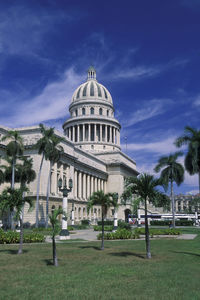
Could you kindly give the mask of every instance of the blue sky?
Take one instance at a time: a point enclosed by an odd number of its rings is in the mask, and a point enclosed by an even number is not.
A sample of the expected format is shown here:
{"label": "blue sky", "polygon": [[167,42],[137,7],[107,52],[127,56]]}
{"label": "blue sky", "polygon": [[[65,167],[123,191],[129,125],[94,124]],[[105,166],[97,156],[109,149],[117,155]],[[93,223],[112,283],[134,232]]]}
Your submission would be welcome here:
{"label": "blue sky", "polygon": [[[20,1],[2,0],[0,5],[0,123],[5,126],[14,127],[33,125],[42,122],[49,126],[54,126],[60,129],[65,119],[69,116],[68,107],[73,92],[78,85],[86,80],[86,69],[93,64],[97,71],[97,80],[108,88],[111,93],[116,111],[115,115],[122,125],[121,136],[122,149],[136,161],[139,171],[153,172],[154,167],[159,157],[176,151],[174,144],[175,138],[183,133],[186,124],[199,129],[200,99],[199,71],[200,67],[200,0],[161,0],[87,1],[53,0],[45,1],[29,0]],[[189,176],[186,172],[184,185],[176,189],[176,193],[186,193],[197,190],[197,176]],[[127,148],[125,142],[127,138]]]}

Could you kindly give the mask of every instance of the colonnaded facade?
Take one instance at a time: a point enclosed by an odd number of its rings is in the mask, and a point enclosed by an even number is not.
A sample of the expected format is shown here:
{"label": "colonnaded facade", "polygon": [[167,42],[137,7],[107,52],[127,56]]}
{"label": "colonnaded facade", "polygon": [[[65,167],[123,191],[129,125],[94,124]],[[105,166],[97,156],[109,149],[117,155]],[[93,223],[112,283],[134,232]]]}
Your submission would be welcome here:
{"label": "colonnaded facade", "polygon": [[[106,193],[111,192],[118,192],[119,198],[118,219],[125,219],[130,211],[130,207],[121,204],[120,199],[124,186],[124,179],[129,176],[134,176],[138,175],[135,161],[122,152],[120,146],[120,133],[121,125],[115,117],[113,103],[111,95],[107,89],[97,81],[95,68],[90,67],[88,71],[88,76],[87,81],[82,84],[75,90],[69,107],[70,117],[64,122],[63,127],[64,132],[55,131],[55,134],[63,138],[61,145],[64,149],[64,153],[59,162],[54,164],[51,173],[49,208],[49,212],[55,208],[62,207],[62,194],[59,190],[58,185],[58,179],[61,178],[68,183],[70,177],[73,181],[73,187],[68,196],[68,215],[72,216],[72,211],[74,211],[75,224],[84,219],[89,219],[93,222],[101,218],[101,207],[97,206],[88,214],[86,209],[88,199],[94,191],[102,190]],[[41,137],[40,126],[32,126],[34,127],[13,128],[19,132],[23,139],[25,147],[25,152],[24,154],[33,158],[33,167],[38,177],[38,175],[41,159],[41,155],[32,147]],[[50,165],[50,161],[44,161],[41,177],[39,204],[39,221],[41,225],[45,222],[47,184]],[[28,207],[25,207],[24,222],[33,225],[35,222],[35,209],[31,212],[27,211]],[[35,181],[29,184],[29,196],[36,199],[37,177]],[[0,143],[0,154],[2,162],[5,154],[5,144]],[[1,138],[11,129],[1,126],[0,132]],[[110,209],[107,216],[111,220],[114,216],[114,209]],[[1,184],[0,189],[2,190],[5,185]]]}

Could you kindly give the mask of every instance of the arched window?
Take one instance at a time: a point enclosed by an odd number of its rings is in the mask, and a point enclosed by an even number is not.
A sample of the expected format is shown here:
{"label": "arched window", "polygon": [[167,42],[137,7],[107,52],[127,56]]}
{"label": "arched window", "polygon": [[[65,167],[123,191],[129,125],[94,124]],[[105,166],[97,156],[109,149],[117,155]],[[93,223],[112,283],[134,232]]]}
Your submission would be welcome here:
{"label": "arched window", "polygon": [[93,116],[94,112],[94,108],[92,106],[90,109],[90,112]]}
{"label": "arched window", "polygon": [[85,108],[82,108],[82,115],[85,115]]}
{"label": "arched window", "polygon": [[99,110],[99,115],[103,115],[102,114],[103,111],[101,107]]}
{"label": "arched window", "polygon": [[75,112],[75,116],[78,116],[78,110],[76,108]]}
{"label": "arched window", "polygon": [[109,116],[109,110],[107,110],[107,116]]}
{"label": "arched window", "polygon": [[52,215],[55,209],[55,205],[52,205],[51,210]]}

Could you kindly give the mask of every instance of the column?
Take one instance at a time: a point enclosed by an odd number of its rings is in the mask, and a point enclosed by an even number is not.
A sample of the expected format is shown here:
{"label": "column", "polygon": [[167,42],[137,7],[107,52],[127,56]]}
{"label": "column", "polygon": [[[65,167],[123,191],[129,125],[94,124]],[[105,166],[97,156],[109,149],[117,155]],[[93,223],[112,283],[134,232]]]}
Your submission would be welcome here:
{"label": "column", "polygon": [[91,196],[93,194],[94,190],[94,178],[95,177],[91,176]]}
{"label": "column", "polygon": [[73,142],[75,142],[75,126],[72,127],[73,137]]}
{"label": "column", "polygon": [[[67,229],[68,225],[67,222],[67,218],[64,214],[62,217],[62,229],[60,235],[60,240],[63,240],[70,239],[70,237],[69,233]],[[67,215],[68,201],[67,197],[64,197],[63,195],[63,201],[62,208],[66,215]]]}
{"label": "column", "polygon": [[98,191],[101,190],[100,182],[100,178],[98,178]]}
{"label": "column", "polygon": [[87,174],[83,173],[83,199],[86,199],[86,175]]}
{"label": "column", "polygon": [[98,125],[100,126],[100,142],[102,142],[102,124]]}
{"label": "column", "polygon": [[104,191],[104,187],[103,180],[101,180],[101,190]]}
{"label": "column", "polygon": [[75,170],[74,173],[74,197],[77,198],[77,183],[78,185],[77,176],[77,170]]}
{"label": "column", "polygon": [[97,141],[96,137],[97,139],[96,131],[97,127],[95,123],[94,126],[94,141],[95,143]]}
{"label": "column", "polygon": [[113,143],[115,144],[116,143],[115,141],[116,133],[115,135],[116,130],[114,126],[113,129]]}
{"label": "column", "polygon": [[85,140],[85,124],[81,125],[84,127],[82,127],[83,139],[83,143]]}
{"label": "column", "polygon": [[80,142],[80,125],[77,125],[77,142]]}
{"label": "column", "polygon": [[108,192],[107,191],[107,185],[106,187],[107,182],[105,180],[104,182],[104,193]]}
{"label": "column", "polygon": [[87,199],[89,199],[90,195],[90,175],[87,175]]}
{"label": "column", "polygon": [[95,193],[98,189],[97,180],[97,177],[95,177]]}
{"label": "column", "polygon": [[88,124],[88,141],[91,141],[91,124]]}
{"label": "column", "polygon": [[78,198],[82,198],[82,174],[83,173],[79,172],[78,177]]}
{"label": "column", "polygon": [[112,140],[112,127],[110,125],[110,137],[109,141],[111,144]]}
{"label": "column", "polygon": [[108,126],[106,124],[105,126],[105,141],[107,144],[107,132],[108,128],[107,130]]}

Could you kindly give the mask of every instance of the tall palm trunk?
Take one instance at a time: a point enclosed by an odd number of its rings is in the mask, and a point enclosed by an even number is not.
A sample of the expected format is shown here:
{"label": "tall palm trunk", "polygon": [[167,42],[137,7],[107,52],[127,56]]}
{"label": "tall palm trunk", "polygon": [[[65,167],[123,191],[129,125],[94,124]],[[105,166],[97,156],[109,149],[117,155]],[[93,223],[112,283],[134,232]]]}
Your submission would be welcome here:
{"label": "tall palm trunk", "polygon": [[[12,174],[11,185],[11,189],[13,189],[14,191],[15,181],[15,168],[16,160],[17,159],[13,158],[12,163]],[[10,211],[10,226],[11,230],[14,230],[14,210]]]}
{"label": "tall palm trunk", "polygon": [[57,254],[56,253],[56,247],[55,236],[54,234],[52,238],[53,248],[53,264],[54,266],[58,266]]}
{"label": "tall palm trunk", "polygon": [[[22,252],[23,244],[23,235],[24,233],[23,226],[24,210],[24,206],[23,204],[22,212],[20,214],[20,220],[19,218],[20,224],[20,241],[19,245],[18,254],[22,254],[23,250]],[[24,191],[22,195],[23,199],[24,201],[25,193]]]}
{"label": "tall palm trunk", "polygon": [[200,193],[200,169],[198,174],[199,180],[199,195]]}
{"label": "tall palm trunk", "polygon": [[171,180],[171,196],[172,210],[173,225],[173,228],[175,228],[175,210],[174,199],[173,184],[173,180]]}
{"label": "tall palm trunk", "polygon": [[48,178],[47,189],[46,204],[46,220],[45,227],[48,228],[48,222],[49,206],[49,201],[50,187],[51,171],[53,163],[50,161],[50,168]]}
{"label": "tall palm trunk", "polygon": [[149,232],[148,220],[147,213],[147,199],[145,199],[145,233],[146,249],[146,255],[147,259],[150,259],[151,257],[150,247]]}
{"label": "tall palm trunk", "polygon": [[102,210],[102,237],[101,250],[104,250],[104,219],[103,208]]}
{"label": "tall palm trunk", "polygon": [[39,200],[40,184],[40,180],[42,168],[44,159],[44,152],[42,155],[41,164],[40,162],[40,167],[38,175],[37,187],[37,191],[36,206],[36,228],[38,228],[39,220]]}

